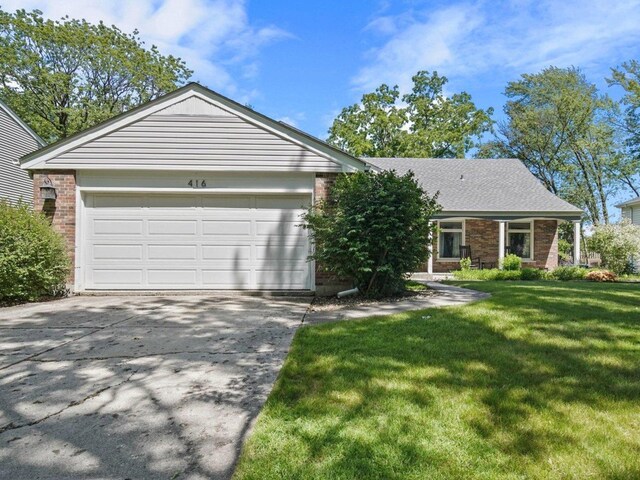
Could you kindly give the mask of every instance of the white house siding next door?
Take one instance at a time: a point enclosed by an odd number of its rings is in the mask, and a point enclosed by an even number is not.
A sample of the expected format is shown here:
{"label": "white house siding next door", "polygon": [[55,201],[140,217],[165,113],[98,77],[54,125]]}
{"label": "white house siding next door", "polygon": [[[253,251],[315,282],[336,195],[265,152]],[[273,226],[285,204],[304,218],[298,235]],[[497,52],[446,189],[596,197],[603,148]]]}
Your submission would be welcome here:
{"label": "white house siding next door", "polygon": [[307,232],[298,226],[301,222],[300,215],[310,203],[310,195],[230,195],[172,194],[152,195],[95,193],[86,195],[83,231],[83,272],[86,289],[308,289],[312,286],[308,260],[309,248]]}

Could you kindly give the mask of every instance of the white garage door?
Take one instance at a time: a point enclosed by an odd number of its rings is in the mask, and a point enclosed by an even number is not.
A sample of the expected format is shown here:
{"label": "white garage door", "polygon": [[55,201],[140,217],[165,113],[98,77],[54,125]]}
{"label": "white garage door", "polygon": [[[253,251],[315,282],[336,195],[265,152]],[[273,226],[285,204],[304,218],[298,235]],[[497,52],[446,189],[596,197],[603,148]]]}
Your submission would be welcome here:
{"label": "white garage door", "polygon": [[85,208],[83,271],[86,289],[310,289],[309,246],[307,231],[298,226],[301,222],[300,215],[310,202],[309,196],[291,195],[283,196],[155,195],[125,195],[91,194],[85,198]]}

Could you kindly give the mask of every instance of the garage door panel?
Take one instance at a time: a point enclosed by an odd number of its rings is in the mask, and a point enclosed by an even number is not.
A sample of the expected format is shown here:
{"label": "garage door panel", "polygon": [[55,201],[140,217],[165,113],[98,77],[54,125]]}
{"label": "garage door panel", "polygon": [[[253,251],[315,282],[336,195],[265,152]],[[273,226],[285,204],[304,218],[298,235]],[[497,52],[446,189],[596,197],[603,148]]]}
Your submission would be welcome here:
{"label": "garage door panel", "polygon": [[117,288],[122,285],[131,286],[141,286],[143,283],[143,272],[142,268],[138,269],[100,268],[92,269],[92,275],[93,285],[106,287]]}
{"label": "garage door panel", "polygon": [[219,236],[234,235],[251,235],[251,220],[237,221],[203,220],[203,235],[215,235]]}
{"label": "garage door panel", "polygon": [[256,270],[256,280],[258,288],[274,288],[297,289],[301,289],[305,288],[307,273],[305,269],[301,268],[299,269],[286,270],[282,269],[275,270],[265,269],[260,269]]}
{"label": "garage door panel", "polygon": [[124,245],[111,244],[107,245],[95,244],[91,251],[91,257],[94,261],[105,260],[143,260],[143,245],[130,245],[122,244]]}
{"label": "garage door panel", "polygon": [[193,245],[178,245],[165,244],[161,245],[149,245],[147,249],[148,253],[148,260],[165,260],[169,261],[176,260],[197,260],[197,246]]}
{"label": "garage door panel", "polygon": [[260,244],[256,245],[255,250],[256,259],[262,261],[266,260],[277,261],[292,261],[293,258],[295,262],[305,261],[309,253],[306,243],[283,244]]}
{"label": "garage door panel", "polygon": [[256,224],[256,234],[259,236],[267,236],[272,237],[276,236],[281,237],[285,236],[288,237],[305,237],[306,233],[304,229],[298,225],[302,222],[299,220],[294,221],[286,220],[274,220],[272,221],[258,221]]}
{"label": "garage door panel", "polygon": [[[87,197],[85,218],[88,225],[84,237],[87,244],[87,253],[83,253],[85,288],[108,289],[124,288],[131,289],[195,289],[200,288],[231,289],[267,288],[274,289],[310,289],[310,270],[306,259],[309,253],[308,233],[299,227],[301,210],[299,206],[310,199],[296,195],[291,197],[233,196],[195,195],[127,196],[122,197],[97,195]],[[96,203],[102,207],[92,208]]]}
{"label": "garage door panel", "polygon": [[143,221],[140,220],[95,219],[93,222],[93,235],[141,235],[143,231]]}
{"label": "garage door panel", "polygon": [[150,235],[161,235],[165,236],[170,235],[195,235],[197,230],[197,220],[148,220],[148,231]]}
{"label": "garage door panel", "polygon": [[202,245],[202,260],[225,260],[229,259],[242,261],[243,260],[250,260],[251,249],[250,245],[239,246],[231,245]]}
{"label": "garage door panel", "polygon": [[158,286],[169,286],[196,287],[197,283],[197,273],[195,269],[182,270],[172,269],[148,269],[147,271],[148,281],[149,285]]}
{"label": "garage door panel", "polygon": [[241,269],[211,269],[213,270],[205,269],[202,270],[202,283],[204,287],[220,289],[244,289],[251,288],[251,270],[248,268],[243,270]]}

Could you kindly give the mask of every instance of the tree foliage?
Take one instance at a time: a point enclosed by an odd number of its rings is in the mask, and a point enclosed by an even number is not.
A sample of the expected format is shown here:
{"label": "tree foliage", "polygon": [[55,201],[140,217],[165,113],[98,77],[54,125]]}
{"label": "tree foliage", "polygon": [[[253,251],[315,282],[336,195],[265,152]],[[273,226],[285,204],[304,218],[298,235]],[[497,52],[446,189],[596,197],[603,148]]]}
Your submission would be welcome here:
{"label": "tree foliage", "polygon": [[329,201],[321,201],[306,212],[304,219],[315,243],[315,252],[313,256],[326,270],[340,277],[353,279],[357,287],[367,296],[381,296],[393,294],[402,290],[407,273],[415,271],[428,258],[431,239],[435,228],[429,221],[439,209],[436,198],[428,196],[418,184],[411,172],[401,176],[394,171],[386,171],[381,173],[361,172],[340,176],[332,188]]}
{"label": "tree foliage", "polygon": [[640,226],[634,225],[626,218],[622,222],[615,224],[601,225],[596,227],[589,241],[592,249],[601,255],[603,265],[617,274],[633,273],[633,267],[632,258],[636,259],[640,258]]}
{"label": "tree foliage", "polygon": [[58,21],[43,19],[41,12],[20,10],[12,14],[0,10],[0,97],[44,139],[50,141],[66,137],[173,90],[188,79],[192,73],[179,58],[162,55],[156,46],[146,49],[135,30],[132,35],[124,33],[114,26],[110,27],[102,23],[94,25],[83,20],[64,18]]}
{"label": "tree foliage", "polygon": [[609,223],[607,201],[618,186],[620,165],[623,158],[615,126],[617,115],[616,105],[608,96],[599,94],[595,86],[587,81],[579,69],[550,67],[537,74],[523,74],[520,80],[508,83],[505,92],[507,100],[504,110],[508,120],[499,124],[496,139],[484,145],[480,151],[480,156],[502,156],[520,158],[534,175],[552,192],[585,209],[589,220],[592,224]]}
{"label": "tree foliage", "polygon": [[620,125],[625,137],[624,143],[626,150],[619,167],[619,178],[636,196],[640,196],[640,62],[633,59],[612,70],[612,76],[608,81],[610,85],[616,85],[622,87],[624,94],[621,102],[625,115]]}
{"label": "tree foliage", "polygon": [[436,72],[419,71],[413,78],[413,87],[411,92],[401,96],[398,86],[390,87],[384,84],[371,93],[365,94],[360,102],[343,109],[330,128],[328,141],[353,155],[361,157],[462,157],[475,146],[482,134],[491,130],[493,109],[482,110],[476,107],[468,93],[464,92],[446,96],[443,89],[448,80]]}

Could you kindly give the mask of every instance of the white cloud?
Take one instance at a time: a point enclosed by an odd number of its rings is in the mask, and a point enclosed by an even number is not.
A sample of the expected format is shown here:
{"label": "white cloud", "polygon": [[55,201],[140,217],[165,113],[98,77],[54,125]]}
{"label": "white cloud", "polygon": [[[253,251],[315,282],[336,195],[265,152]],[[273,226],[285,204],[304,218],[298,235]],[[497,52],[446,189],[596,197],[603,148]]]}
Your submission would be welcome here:
{"label": "white cloud", "polygon": [[384,82],[399,85],[405,89],[410,86],[410,77],[419,70],[436,70],[447,76],[469,77],[494,71],[507,69],[514,73],[534,72],[548,65],[565,66],[579,66],[587,69],[635,47],[640,39],[640,1],[611,2],[571,0],[555,1],[513,0],[509,2],[487,2],[479,0],[473,3],[461,3],[422,13],[413,11],[403,13],[394,17],[387,15],[373,19],[366,29],[385,37],[383,45],[369,52],[367,62],[352,81],[358,89],[370,90]]}
{"label": "white cloud", "polygon": [[233,77],[236,73],[246,78],[257,75],[258,65],[255,59],[261,48],[272,42],[290,35],[272,24],[262,27],[253,26],[248,19],[245,4],[243,0],[95,0],[3,0],[2,7],[6,12],[20,8],[41,10],[46,18],[58,19],[66,15],[72,18],[83,18],[93,23],[101,21],[109,25],[115,25],[128,34],[138,28],[141,38],[148,45],[156,44],[163,54],[171,54],[181,57],[194,72],[194,78],[221,92],[248,100],[255,92],[241,90]]}

